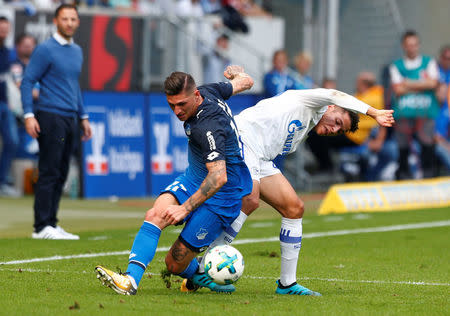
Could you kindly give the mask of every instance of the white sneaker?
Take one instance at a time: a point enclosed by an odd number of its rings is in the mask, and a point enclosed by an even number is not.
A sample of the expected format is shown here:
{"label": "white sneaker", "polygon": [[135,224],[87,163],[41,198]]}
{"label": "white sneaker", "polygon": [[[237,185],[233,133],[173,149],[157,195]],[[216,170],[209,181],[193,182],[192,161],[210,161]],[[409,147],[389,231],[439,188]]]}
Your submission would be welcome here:
{"label": "white sneaker", "polygon": [[69,239],[64,235],[63,235],[55,228],[51,226],[47,226],[39,232],[38,233],[34,232],[32,234],[32,238],[35,239],[47,239],[58,240]]}
{"label": "white sneaker", "polygon": [[21,194],[13,187],[9,185],[5,184],[1,184],[3,185],[0,185],[0,196],[16,198],[20,197]]}
{"label": "white sneaker", "polygon": [[60,225],[56,226],[56,230],[62,235],[68,237],[65,239],[72,240],[78,240],[81,238],[77,235],[69,233],[62,228],[63,227],[59,226]]}

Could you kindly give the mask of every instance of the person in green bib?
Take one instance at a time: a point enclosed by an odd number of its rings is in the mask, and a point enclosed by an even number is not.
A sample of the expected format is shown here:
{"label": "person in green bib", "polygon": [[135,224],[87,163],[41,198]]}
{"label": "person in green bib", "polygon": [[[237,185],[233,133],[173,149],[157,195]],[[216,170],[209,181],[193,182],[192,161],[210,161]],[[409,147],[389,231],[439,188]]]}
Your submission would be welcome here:
{"label": "person in green bib", "polygon": [[439,70],[436,62],[432,57],[420,54],[420,43],[418,35],[415,31],[410,30],[405,32],[402,37],[402,47],[405,54],[403,58],[394,61],[390,67],[390,73],[392,86],[394,93],[394,98],[392,106],[396,122],[395,129],[395,133],[399,148],[399,167],[397,174],[397,179],[406,179],[411,178],[410,170],[408,160],[410,153],[412,141],[416,139],[420,145],[421,151],[420,155],[421,167],[424,177],[431,177],[435,174],[433,169],[435,157],[434,141],[435,119],[439,114],[440,107],[435,94],[439,78]]}

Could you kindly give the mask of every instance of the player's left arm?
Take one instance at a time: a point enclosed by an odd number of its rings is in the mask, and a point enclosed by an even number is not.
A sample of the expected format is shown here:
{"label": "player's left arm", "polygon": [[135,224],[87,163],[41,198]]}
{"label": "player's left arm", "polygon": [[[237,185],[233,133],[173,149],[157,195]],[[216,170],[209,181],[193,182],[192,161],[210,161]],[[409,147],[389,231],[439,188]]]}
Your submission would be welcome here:
{"label": "player's left arm", "polygon": [[234,95],[249,89],[253,86],[254,82],[251,76],[246,73],[245,72],[243,67],[241,66],[235,65],[231,65],[226,68],[224,72],[224,76],[229,80],[232,85],[233,89],[233,91],[232,95]]}
{"label": "player's left arm", "polygon": [[217,160],[215,161],[206,163],[206,168],[208,169],[208,173],[199,188],[187,201],[180,205],[171,205],[166,208],[164,218],[169,224],[176,224],[182,220],[191,212],[197,208],[209,198],[215,194],[227,181],[226,165],[225,160]]}

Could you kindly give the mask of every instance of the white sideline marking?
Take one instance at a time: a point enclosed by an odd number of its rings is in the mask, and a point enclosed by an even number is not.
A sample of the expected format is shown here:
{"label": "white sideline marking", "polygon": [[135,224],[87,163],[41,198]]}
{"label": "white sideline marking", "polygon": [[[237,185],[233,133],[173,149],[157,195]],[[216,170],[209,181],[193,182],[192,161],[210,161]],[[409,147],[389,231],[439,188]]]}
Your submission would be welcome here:
{"label": "white sideline marking", "polygon": [[[444,220],[446,221],[425,222],[419,223],[398,225],[375,227],[356,229],[340,230],[325,232],[319,232],[303,234],[303,238],[312,238],[347,235],[365,233],[382,232],[406,230],[426,228],[441,227],[450,226],[450,220]],[[63,256],[56,255],[56,256],[12,261],[0,262],[0,266],[4,265],[23,264],[36,262],[53,261],[80,258],[88,258],[106,256],[124,255],[129,254],[130,250],[126,250],[122,251],[108,252],[99,253],[83,254]],[[262,242],[272,242],[279,241],[279,236],[275,237],[244,239],[240,239],[233,242],[234,245]],[[168,251],[171,247],[161,247],[156,249],[156,252]]]}
{"label": "white sideline marking", "polygon": [[[378,284],[390,284],[413,285],[436,286],[450,286],[450,283],[425,282],[423,281],[396,281],[374,280],[357,280],[345,279],[329,278],[307,277],[299,277],[298,280],[315,280],[329,282],[361,283]],[[45,269],[32,269],[26,268],[22,269],[14,268],[0,268],[0,271],[20,272],[43,273],[61,273],[80,274],[78,273],[87,274],[92,273],[92,271],[64,271]],[[275,280],[279,277],[259,276],[252,276],[244,275],[243,278],[254,279],[264,279]],[[154,276],[158,276],[161,274],[155,273],[148,273]]]}

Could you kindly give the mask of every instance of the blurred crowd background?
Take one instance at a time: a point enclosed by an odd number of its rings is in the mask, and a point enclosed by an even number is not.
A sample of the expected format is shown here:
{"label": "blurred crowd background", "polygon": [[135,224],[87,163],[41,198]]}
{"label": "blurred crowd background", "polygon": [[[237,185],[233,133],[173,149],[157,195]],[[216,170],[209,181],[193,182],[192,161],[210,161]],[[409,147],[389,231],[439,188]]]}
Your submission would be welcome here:
{"label": "blurred crowd background", "polygon": [[[82,26],[84,16],[106,16],[112,19],[127,17],[139,22],[131,26],[134,49],[126,47],[124,55],[116,54],[117,59],[132,60],[137,70],[132,70],[128,85],[110,82],[101,84],[91,78],[98,76],[91,47],[95,41],[101,41],[105,50],[115,50],[115,43],[95,37],[89,27],[81,28],[75,39],[83,48],[85,56],[82,84],[83,90],[140,91],[158,92],[166,75],[172,71],[180,70],[192,73],[199,84],[224,80],[222,73],[228,64],[242,64],[257,82],[251,92],[254,101],[276,95],[289,89],[329,88],[342,90],[379,109],[396,108],[396,127],[379,129],[371,118],[361,117],[359,131],[332,137],[320,137],[312,133],[305,144],[296,154],[276,161],[298,190],[326,190],[328,185],[339,182],[417,179],[450,175],[450,123],[449,119],[450,37],[448,30],[448,15],[450,3],[444,0],[418,1],[364,0],[295,1],[291,0],[82,0],[74,2],[79,6]],[[12,82],[19,87],[23,70],[36,44],[52,34],[51,15],[42,15],[54,10],[63,1],[47,0],[0,0],[0,16],[19,11],[25,20],[35,23],[18,31],[18,20],[11,19],[12,32],[2,31],[0,22],[0,46],[12,48],[8,56],[0,55],[14,61],[10,70]],[[2,159],[0,165],[0,195],[17,196],[23,193],[23,168],[18,168],[19,174],[12,170],[8,161],[24,159],[33,161],[37,154],[37,146],[24,135],[18,91],[13,88],[9,89],[8,107],[16,117],[18,130],[23,132],[2,131]],[[117,27],[114,34],[127,43]],[[40,94],[38,85],[35,94]],[[15,139],[11,134],[20,135]]]}

